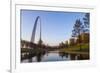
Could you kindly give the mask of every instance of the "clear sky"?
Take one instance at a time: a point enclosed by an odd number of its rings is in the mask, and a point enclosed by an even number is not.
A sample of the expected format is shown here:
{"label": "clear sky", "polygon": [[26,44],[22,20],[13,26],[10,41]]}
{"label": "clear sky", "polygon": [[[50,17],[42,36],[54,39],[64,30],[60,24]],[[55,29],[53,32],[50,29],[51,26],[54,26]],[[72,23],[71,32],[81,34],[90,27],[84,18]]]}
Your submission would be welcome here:
{"label": "clear sky", "polygon": [[[21,39],[29,41],[31,40],[32,32],[34,26],[34,22],[35,22],[37,16],[40,16],[41,20],[42,28],[42,39],[44,44],[53,45],[58,45],[58,44],[67,40],[71,37],[72,32],[73,28],[73,26],[75,23],[76,19],[80,19],[83,23],[83,18],[85,14],[86,13],[78,12],[57,12],[47,11],[43,11],[27,10],[21,10]],[[40,32],[39,26],[40,28],[39,22],[38,20],[38,25],[37,25],[35,38],[35,42],[36,44],[39,39],[39,32],[40,34],[39,30]]]}

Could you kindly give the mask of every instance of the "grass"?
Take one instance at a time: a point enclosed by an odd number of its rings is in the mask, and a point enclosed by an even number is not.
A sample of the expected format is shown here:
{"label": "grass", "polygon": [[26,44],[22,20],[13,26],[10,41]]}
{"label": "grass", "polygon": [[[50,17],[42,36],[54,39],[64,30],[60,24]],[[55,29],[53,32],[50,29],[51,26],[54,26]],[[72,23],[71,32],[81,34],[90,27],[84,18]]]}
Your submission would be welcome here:
{"label": "grass", "polygon": [[74,53],[85,54],[89,54],[89,44],[87,43],[85,44],[81,44],[81,48],[80,50],[80,45],[78,44],[79,45],[70,46],[67,48],[60,49],[61,52]]}

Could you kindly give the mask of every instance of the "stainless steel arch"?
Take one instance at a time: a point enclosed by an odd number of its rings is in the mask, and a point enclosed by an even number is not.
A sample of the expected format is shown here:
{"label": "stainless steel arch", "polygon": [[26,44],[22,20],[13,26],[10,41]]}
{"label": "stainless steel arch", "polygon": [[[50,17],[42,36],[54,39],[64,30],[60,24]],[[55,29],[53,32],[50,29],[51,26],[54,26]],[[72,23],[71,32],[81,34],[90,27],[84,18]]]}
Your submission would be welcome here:
{"label": "stainless steel arch", "polygon": [[37,16],[35,21],[33,29],[31,38],[31,42],[34,43],[35,39],[35,37],[37,25],[38,20],[40,20],[40,39],[38,40],[41,40],[41,20],[40,16]]}

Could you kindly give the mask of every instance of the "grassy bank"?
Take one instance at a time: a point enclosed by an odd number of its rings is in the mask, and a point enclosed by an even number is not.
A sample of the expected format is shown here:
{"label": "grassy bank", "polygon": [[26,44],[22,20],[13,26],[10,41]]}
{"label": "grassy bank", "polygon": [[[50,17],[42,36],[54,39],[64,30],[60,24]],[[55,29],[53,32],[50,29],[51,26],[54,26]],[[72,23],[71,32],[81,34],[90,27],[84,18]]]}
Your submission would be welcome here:
{"label": "grassy bank", "polygon": [[89,44],[88,43],[86,44],[81,44],[81,48],[80,50],[80,45],[78,44],[79,45],[70,46],[67,48],[60,49],[61,52],[74,53],[85,54],[89,54]]}

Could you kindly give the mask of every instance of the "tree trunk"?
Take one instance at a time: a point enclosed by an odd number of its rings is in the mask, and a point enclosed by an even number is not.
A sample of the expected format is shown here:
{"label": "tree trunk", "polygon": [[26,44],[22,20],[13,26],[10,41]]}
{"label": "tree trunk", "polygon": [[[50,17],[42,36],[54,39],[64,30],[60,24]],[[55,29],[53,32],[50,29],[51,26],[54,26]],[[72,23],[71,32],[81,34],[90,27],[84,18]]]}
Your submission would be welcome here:
{"label": "tree trunk", "polygon": [[81,36],[79,31],[79,40],[80,52],[81,50]]}

